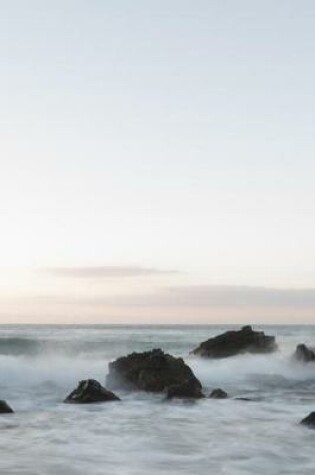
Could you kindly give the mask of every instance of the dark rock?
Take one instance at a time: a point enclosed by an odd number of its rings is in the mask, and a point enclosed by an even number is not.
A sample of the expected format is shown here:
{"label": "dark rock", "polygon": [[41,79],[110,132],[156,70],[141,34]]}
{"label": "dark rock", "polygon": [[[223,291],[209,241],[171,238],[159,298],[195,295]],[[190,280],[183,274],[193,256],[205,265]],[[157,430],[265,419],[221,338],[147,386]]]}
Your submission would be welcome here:
{"label": "dark rock", "polygon": [[10,406],[8,405],[6,401],[2,400],[0,400],[0,412],[1,414],[8,413],[14,413],[14,412]]}
{"label": "dark rock", "polygon": [[228,398],[228,394],[223,390],[220,388],[216,388],[210,393],[209,398],[218,399],[224,399]]}
{"label": "dark rock", "polygon": [[119,358],[109,364],[109,373],[107,377],[107,385],[112,388],[123,387],[130,389],[137,389],[154,392],[161,392],[172,386],[181,385],[189,381],[190,391],[195,387],[196,394],[202,388],[201,384],[192,371],[184,362],[182,358],[176,358],[171,355],[164,353],[160,348],[141,353],[134,353]]}
{"label": "dark rock", "polygon": [[303,344],[299,344],[301,345],[297,345],[296,350],[294,354],[294,358],[299,361],[307,363],[310,362],[314,362],[315,360],[315,351],[309,348],[305,345]]}
{"label": "dark rock", "polygon": [[269,353],[275,351],[277,347],[274,336],[268,336],[261,332],[254,331],[251,326],[245,326],[237,331],[229,331],[203,342],[191,352],[194,354],[209,358],[223,358],[233,356],[242,353]]}
{"label": "dark rock", "polygon": [[91,379],[79,381],[78,387],[68,395],[64,402],[69,403],[81,404],[101,402],[114,401],[120,400],[120,398],[110,391],[106,390],[98,381]]}
{"label": "dark rock", "polygon": [[301,420],[300,424],[308,426],[308,427],[313,428],[315,429],[315,412],[311,412],[309,415],[302,420]]}
{"label": "dark rock", "polygon": [[194,379],[190,379],[180,384],[172,385],[167,388],[167,392],[166,399],[180,398],[195,399],[200,399],[205,397],[201,390],[201,385],[198,385]]}
{"label": "dark rock", "polygon": [[255,400],[250,398],[244,397],[237,397],[233,399],[237,400],[242,401],[248,402],[253,401]]}

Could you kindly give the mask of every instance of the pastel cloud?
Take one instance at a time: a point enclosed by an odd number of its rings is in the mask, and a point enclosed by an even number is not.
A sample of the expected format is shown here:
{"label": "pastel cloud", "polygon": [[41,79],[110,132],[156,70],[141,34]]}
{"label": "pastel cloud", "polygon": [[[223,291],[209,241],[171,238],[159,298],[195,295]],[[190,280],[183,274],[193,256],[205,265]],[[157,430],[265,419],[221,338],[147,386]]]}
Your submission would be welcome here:
{"label": "pastel cloud", "polygon": [[133,266],[88,266],[84,267],[60,267],[46,268],[45,272],[55,276],[70,278],[117,278],[151,276],[177,273],[177,271],[171,270],[162,270],[154,268]]}
{"label": "pastel cloud", "polygon": [[168,287],[152,293],[147,294],[129,295],[122,295],[114,297],[98,298],[92,301],[85,300],[86,303],[98,305],[106,304],[124,306],[184,307],[251,307],[255,306],[266,307],[281,307],[290,306],[302,308],[311,307],[315,307],[315,289],[308,288],[294,289],[289,288],[283,289],[262,287],[240,286],[224,286],[207,285],[203,286],[188,286]]}
{"label": "pastel cloud", "polygon": [[146,292],[142,285],[138,292],[111,294],[105,294],[97,293],[93,295],[84,294],[73,285],[72,292],[25,295],[18,298],[1,298],[0,305],[0,312],[6,316],[6,321],[35,322],[42,322],[43,318],[52,323],[156,323],[198,323],[202,324],[217,323],[295,323],[299,322],[313,323],[315,312],[315,289],[309,288],[292,289],[288,288],[276,288],[241,286],[216,286],[212,285],[194,286],[166,286],[150,290]]}
{"label": "pastel cloud", "polygon": [[[165,287],[158,290],[146,293],[140,293],[122,294],[102,296],[55,295],[28,296],[28,300],[51,303],[72,304],[76,304],[93,306],[140,307],[156,307],[160,308],[167,307],[173,308],[178,307],[209,308],[232,308],[237,307],[244,308],[259,307],[264,308],[277,307],[314,308],[315,312],[315,289],[308,288],[294,289],[285,289],[261,287],[241,286],[224,286],[207,285],[203,286],[191,286]],[[115,276],[119,277],[133,274],[116,273]],[[82,273],[82,277],[88,276],[92,278],[93,274]],[[104,277],[112,275],[110,273],[104,272]],[[75,277],[81,276],[80,273],[72,275]],[[143,275],[141,273],[133,275]]]}

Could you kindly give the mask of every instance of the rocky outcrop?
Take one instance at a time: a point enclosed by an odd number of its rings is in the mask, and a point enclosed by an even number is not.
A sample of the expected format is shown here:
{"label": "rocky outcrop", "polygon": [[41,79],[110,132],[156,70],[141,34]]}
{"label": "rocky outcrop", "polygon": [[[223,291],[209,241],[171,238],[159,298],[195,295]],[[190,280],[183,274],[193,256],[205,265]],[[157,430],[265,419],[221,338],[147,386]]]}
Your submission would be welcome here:
{"label": "rocky outcrop", "polygon": [[304,344],[301,344],[297,345],[296,350],[293,356],[296,360],[307,363],[310,362],[315,362],[315,351],[309,348]]}
{"label": "rocky outcrop", "polygon": [[301,420],[300,424],[307,426],[311,428],[315,429],[315,412],[311,412],[308,416]]}
{"label": "rocky outcrop", "polygon": [[[169,354],[164,353],[161,349],[155,349],[150,351],[139,353],[134,353],[119,358],[109,364],[109,373],[107,377],[107,385],[111,388],[124,387],[130,389],[136,389],[154,392],[162,392],[171,386],[183,385],[185,382],[189,385],[191,391],[196,391],[201,390],[201,384],[192,371],[184,362],[182,358],[176,358]],[[178,388],[175,392],[181,390]],[[182,391],[185,392],[183,386]]]}
{"label": "rocky outcrop", "polygon": [[274,336],[268,336],[263,332],[254,331],[251,326],[245,326],[237,331],[228,331],[213,338],[211,338],[203,342],[191,352],[194,354],[209,358],[221,358],[230,357],[242,353],[269,353],[275,351],[277,347]]}
{"label": "rocky outcrop", "polygon": [[65,403],[82,404],[102,402],[115,401],[121,400],[120,398],[112,392],[103,387],[99,382],[93,379],[87,379],[79,382],[78,386],[75,390],[70,393],[64,401]]}
{"label": "rocky outcrop", "polygon": [[229,397],[227,393],[228,392],[226,392],[220,388],[216,388],[210,393],[209,398],[214,399],[225,399]]}
{"label": "rocky outcrop", "polygon": [[202,391],[201,385],[195,383],[197,382],[193,379],[189,379],[181,384],[172,385],[167,388],[166,395],[167,399],[179,398],[184,399],[200,399],[205,397]]}
{"label": "rocky outcrop", "polygon": [[14,413],[13,409],[8,405],[6,401],[2,400],[0,400],[0,414],[10,413]]}

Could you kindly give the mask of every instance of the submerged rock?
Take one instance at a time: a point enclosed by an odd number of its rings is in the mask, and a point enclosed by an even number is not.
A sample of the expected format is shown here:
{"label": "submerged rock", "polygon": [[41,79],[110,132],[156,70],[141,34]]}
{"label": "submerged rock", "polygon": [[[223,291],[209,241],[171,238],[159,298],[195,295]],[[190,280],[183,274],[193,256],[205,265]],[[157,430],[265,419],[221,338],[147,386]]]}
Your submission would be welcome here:
{"label": "submerged rock", "polygon": [[10,413],[14,413],[13,409],[8,405],[6,401],[2,400],[0,400],[0,414]]}
{"label": "submerged rock", "polygon": [[[194,374],[190,367],[186,365],[182,358],[176,358],[169,354],[164,353],[161,349],[154,349],[150,351],[139,353],[133,353],[117,359],[109,364],[109,373],[107,377],[107,385],[112,388],[123,387],[154,392],[162,392],[171,386],[184,385],[189,381],[189,387],[191,392],[201,390],[201,384]],[[181,389],[184,393],[185,386]],[[178,387],[177,391],[181,392]]]}
{"label": "submerged rock", "polygon": [[103,387],[99,382],[93,379],[89,379],[80,381],[77,388],[68,395],[64,402],[67,403],[81,404],[101,402],[114,401],[120,400],[120,398],[112,392]]}
{"label": "submerged rock", "polygon": [[227,393],[228,392],[226,392],[220,388],[216,388],[210,393],[209,398],[216,399],[225,399],[229,397]]}
{"label": "submerged rock", "polygon": [[301,420],[300,424],[305,425],[311,428],[314,428],[315,430],[315,412],[311,412],[308,416]]}
{"label": "submerged rock", "polygon": [[249,402],[256,401],[254,399],[246,397],[237,397],[233,399],[235,400],[247,402]]}
{"label": "submerged rock", "polygon": [[203,342],[191,352],[194,354],[209,358],[223,358],[233,356],[242,353],[269,353],[275,351],[277,347],[274,336],[268,336],[263,332],[254,331],[251,326],[245,326],[237,331],[228,331],[213,338],[211,338]]}
{"label": "submerged rock", "polygon": [[314,362],[315,360],[315,352],[314,350],[309,348],[304,344],[301,344],[297,345],[296,350],[293,356],[296,360],[307,363],[310,362]]}
{"label": "submerged rock", "polygon": [[200,399],[205,397],[201,389],[201,383],[199,386],[194,379],[190,379],[180,384],[172,385],[167,388],[167,393],[166,398],[169,399],[177,398],[190,399]]}

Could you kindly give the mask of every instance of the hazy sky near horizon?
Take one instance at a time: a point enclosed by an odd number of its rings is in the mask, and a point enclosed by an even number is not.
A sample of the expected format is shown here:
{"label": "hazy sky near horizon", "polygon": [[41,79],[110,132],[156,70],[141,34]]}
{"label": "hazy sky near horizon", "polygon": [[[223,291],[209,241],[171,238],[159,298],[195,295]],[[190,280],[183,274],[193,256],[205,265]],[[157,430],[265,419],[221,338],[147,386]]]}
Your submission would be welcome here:
{"label": "hazy sky near horizon", "polygon": [[0,152],[0,322],[15,321],[183,322],[246,321],[312,322],[315,316],[315,183],[315,92],[315,2],[302,0],[215,0],[128,1],[124,0],[12,0],[0,2],[0,99],[1,103]]}

